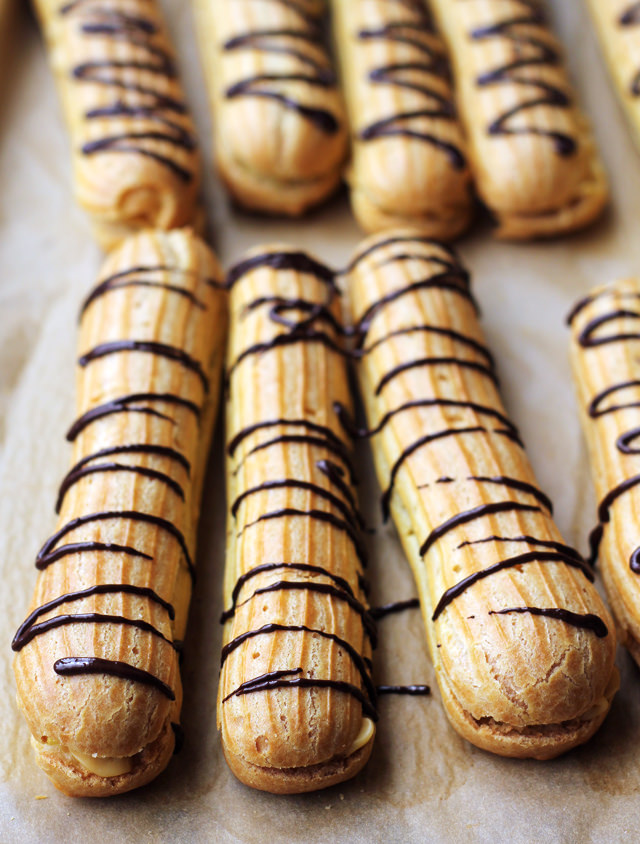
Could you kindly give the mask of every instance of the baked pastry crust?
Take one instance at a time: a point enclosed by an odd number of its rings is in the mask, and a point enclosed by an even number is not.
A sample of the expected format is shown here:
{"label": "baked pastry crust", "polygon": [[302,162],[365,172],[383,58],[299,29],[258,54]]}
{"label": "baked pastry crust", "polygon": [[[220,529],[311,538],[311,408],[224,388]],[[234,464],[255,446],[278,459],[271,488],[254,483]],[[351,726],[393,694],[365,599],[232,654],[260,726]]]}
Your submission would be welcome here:
{"label": "baked pastry crust", "polygon": [[373,627],[369,617],[362,571],[366,558],[360,535],[348,440],[333,409],[333,401],[350,402],[347,374],[340,341],[338,296],[331,271],[311,257],[285,246],[273,245],[252,250],[229,274],[231,316],[227,374],[227,494],[229,506],[224,592],[226,609],[217,715],[225,756],[236,777],[250,786],[276,793],[296,793],[323,788],[353,776],[367,762],[374,739],[375,695],[370,676]]}
{"label": "baked pastry crust", "polygon": [[34,4],[39,18],[71,138],[75,196],[82,207],[89,213],[96,238],[106,251],[130,234],[148,227],[169,229],[198,222],[198,196],[200,185],[200,160],[194,128],[176,72],[175,61],[160,6],[155,0],[35,0]]}
{"label": "baked pastry crust", "polygon": [[98,283],[84,303],[80,325],[77,400],[78,418],[67,435],[73,443],[73,465],[59,489],[57,530],[37,555],[39,573],[30,612],[13,640],[18,703],[28,721],[37,760],[59,788],[72,796],[109,796],[148,782],[166,766],[174,747],[174,729],[179,723],[181,695],[178,656],[186,625],[201,489],[223,361],[226,309],[220,269],[210,250],[187,229],[170,232],[147,231],[125,241],[106,261]]}
{"label": "baked pastry crust", "polygon": [[430,236],[449,239],[461,234],[470,222],[473,204],[465,141],[455,112],[444,46],[432,27],[424,5],[417,1],[399,4],[393,0],[331,0],[334,39],[337,48],[352,137],[352,157],[347,173],[353,210],[360,225],[370,232],[406,225],[418,227]]}
{"label": "baked pastry crust", "polygon": [[328,197],[338,187],[347,150],[347,135],[344,107],[322,39],[321,16],[324,5],[316,0],[297,0],[293,3],[282,0],[193,0],[200,51],[213,114],[214,150],[218,170],[232,196],[244,207],[263,212],[296,216]]}
{"label": "baked pastry crust", "polygon": [[429,0],[450,54],[460,115],[467,135],[471,167],[479,196],[496,219],[498,238],[521,239],[553,236],[584,227],[598,216],[609,198],[606,179],[589,126],[577,104],[567,76],[559,44],[546,23],[543,0]]}
{"label": "baked pastry crust", "polygon": [[588,739],[604,719],[618,684],[618,672],[614,665],[615,635],[611,619],[590,579],[591,572],[577,553],[564,544],[551,516],[551,502],[538,488],[515,427],[506,416],[499,397],[493,359],[484,342],[465,271],[452,251],[409,230],[368,239],[358,250],[348,276],[350,308],[361,352],[359,378],[365,403],[378,476],[416,580],[431,654],[446,712],[454,728],[475,745],[505,756],[551,758]]}
{"label": "baked pastry crust", "polygon": [[613,84],[631,127],[636,145],[640,148],[640,5],[630,0],[589,0],[588,4]]}
{"label": "baked pastry crust", "polygon": [[618,629],[619,638],[640,665],[640,581],[638,511],[640,492],[637,485],[640,466],[637,447],[640,394],[640,368],[637,355],[640,284],[639,279],[629,278],[596,289],[576,306],[571,316],[571,359],[579,404],[581,421],[587,442],[593,480],[599,504],[598,523],[592,535],[592,554],[599,559],[599,567]]}

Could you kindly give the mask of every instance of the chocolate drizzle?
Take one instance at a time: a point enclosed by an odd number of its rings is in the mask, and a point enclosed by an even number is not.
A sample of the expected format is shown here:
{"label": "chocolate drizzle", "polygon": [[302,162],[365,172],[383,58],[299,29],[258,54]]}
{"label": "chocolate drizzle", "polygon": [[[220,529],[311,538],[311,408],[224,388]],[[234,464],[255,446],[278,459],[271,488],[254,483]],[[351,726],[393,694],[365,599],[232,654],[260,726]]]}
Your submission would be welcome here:
{"label": "chocolate drizzle", "polygon": [[[375,722],[379,718],[375,707],[361,689],[354,685],[344,681],[327,679],[300,677],[295,677],[302,672],[302,668],[288,669],[270,672],[247,681],[243,683],[223,699],[223,703],[227,701],[232,697],[244,695],[260,691],[264,691],[281,688],[327,688],[349,694],[361,703],[363,712],[368,717]],[[283,679],[293,676],[295,679]]]}
{"label": "chocolate drizzle", "polygon": [[196,373],[201,381],[204,391],[208,393],[209,381],[203,370],[201,363],[192,357],[182,349],[166,344],[154,341],[148,341],[124,339],[102,343],[80,356],[77,363],[83,367],[96,360],[112,354],[124,352],[139,352],[153,354],[179,363],[187,369]]}
{"label": "chocolate drizzle", "polygon": [[451,123],[455,118],[455,111],[450,93],[442,93],[443,85],[447,83],[449,75],[445,56],[440,44],[436,45],[434,32],[425,9],[416,4],[412,4],[407,7],[411,14],[406,20],[395,20],[377,28],[361,29],[355,36],[359,42],[392,42],[408,59],[375,67],[368,72],[368,79],[372,86],[384,85],[411,92],[423,101],[422,107],[395,113],[371,123],[359,131],[359,140],[366,141],[400,136],[427,143],[442,151],[454,169],[461,170],[466,166],[466,160],[459,146],[447,141],[435,131],[424,131],[424,120]]}
{"label": "chocolate drizzle", "polygon": [[429,696],[431,691],[429,685],[379,685],[375,688],[378,695],[392,694],[412,696]]}
{"label": "chocolate drizzle", "polygon": [[[195,174],[189,167],[175,160],[175,154],[165,151],[166,147],[190,154],[197,148],[184,101],[163,93],[173,86],[176,75],[173,59],[164,47],[164,38],[153,20],[116,9],[97,0],[67,3],[58,10],[61,17],[79,16],[79,29],[87,39],[103,40],[108,39],[127,45],[128,51],[119,52],[120,58],[112,60],[94,59],[74,65],[70,75],[81,84],[100,85],[114,90],[114,101],[107,105],[89,110],[83,115],[86,121],[115,119],[118,126],[125,120],[129,130],[103,136],[87,142],[81,148],[84,156],[106,153],[133,153],[153,159],[184,182],[191,182]],[[131,73],[139,71],[154,82],[142,85],[131,82]],[[138,131],[141,120],[155,128]],[[87,55],[96,54],[96,48],[87,47]]]}
{"label": "chocolate drizzle", "polygon": [[199,406],[191,401],[170,393],[137,393],[123,396],[111,400],[101,405],[92,407],[75,421],[67,433],[66,437],[68,441],[73,442],[80,433],[91,423],[110,415],[122,413],[140,413],[169,421],[171,424],[175,424],[175,419],[156,409],[140,405],[139,402],[152,402],[157,401],[176,405],[187,409],[199,419],[200,411]]}
{"label": "chocolate drizzle", "polygon": [[370,611],[371,616],[377,621],[389,615],[399,613],[409,609],[419,609],[419,598],[413,598],[405,600],[393,602],[377,607],[372,608]]}
{"label": "chocolate drizzle", "polygon": [[[493,360],[487,349],[472,337],[462,336],[438,325],[414,326],[395,329],[366,347],[363,340],[380,308],[406,294],[415,294],[414,302],[433,288],[450,289],[452,277],[456,278],[453,287],[471,301],[468,276],[451,251],[446,259],[440,256],[441,247],[427,240],[401,236],[382,240],[360,253],[349,266],[350,273],[364,260],[370,260],[372,271],[379,273],[382,266],[406,260],[431,262],[432,274],[416,282],[408,274],[406,284],[367,306],[354,329],[360,343],[362,357],[386,341],[401,335],[409,336],[422,331],[446,336],[454,342],[462,342],[484,356],[483,362],[447,357],[446,363],[459,369],[471,366],[496,383]],[[459,415],[456,420],[461,427],[433,430],[434,426],[423,425],[424,434],[405,446],[400,436],[399,454],[388,468],[388,485],[382,495],[383,516],[388,515],[397,473],[408,458],[421,448],[444,439],[463,435],[472,437],[500,434],[522,446],[516,427],[498,409],[471,401],[420,396],[417,378],[412,391],[416,397],[384,412],[376,425],[368,429],[358,428],[340,403],[333,407],[346,431],[356,437],[371,437],[381,432],[397,414],[411,410],[447,407],[465,409],[497,421],[503,427],[491,428],[476,424],[463,427]],[[549,498],[531,482],[504,475],[486,473],[457,477],[447,474],[416,486],[417,490],[427,489],[434,484],[489,484],[532,497],[533,503],[507,498],[460,510],[434,526],[420,546],[419,553],[423,558],[437,542],[449,533],[478,520],[500,513],[531,514],[545,518],[552,515],[552,504]],[[432,617],[434,622],[451,602],[480,580],[507,569],[518,568],[531,563],[558,563],[580,570],[588,580],[593,581],[593,571],[576,551],[563,543],[518,533],[512,536],[491,535],[472,539],[462,538],[447,554],[481,543],[523,543],[530,547],[525,552],[504,558],[463,578],[445,591],[436,605]],[[428,357],[403,362],[401,346],[389,353],[390,358],[402,361],[370,386],[373,397],[378,396],[390,379],[424,363],[441,363],[443,359]],[[581,617],[567,610],[557,609],[547,614],[570,624],[588,626],[598,635],[607,635],[605,623],[595,616]],[[374,256],[379,248],[407,242],[407,248],[374,263]],[[416,247],[423,244],[433,245],[435,255],[423,254]],[[384,616],[386,608],[371,613],[376,617]],[[357,282],[364,287],[366,268]],[[470,501],[467,493],[461,501]],[[640,569],[640,547],[637,563]]]}
{"label": "chocolate drizzle", "polygon": [[163,273],[179,275],[185,277],[194,276],[207,285],[214,288],[219,288],[223,287],[222,283],[214,279],[202,276],[195,271],[167,265],[140,265],[113,274],[101,280],[86,298],[83,303],[80,314],[81,317],[92,303],[103,296],[111,292],[135,287],[148,288],[154,288],[169,291],[187,299],[191,304],[202,310],[206,310],[207,306],[194,292],[186,287],[148,277]]}
{"label": "chocolate drizzle", "polygon": [[74,656],[56,660],[54,664],[54,671],[61,676],[73,676],[89,674],[104,674],[118,677],[127,680],[148,685],[158,690],[171,701],[175,701],[175,694],[169,686],[154,675],[148,672],[124,662],[88,656]]}
{"label": "chocolate drizzle", "polygon": [[[252,486],[241,486],[230,506],[231,515],[239,521],[239,536],[247,530],[265,522],[293,517],[319,521],[347,535],[362,566],[366,565],[366,550],[359,532],[363,522],[348,481],[356,483],[346,442],[332,428],[313,420],[314,413],[309,411],[310,418],[265,418],[234,431],[227,445],[228,458],[234,458],[239,448],[245,445],[232,467],[233,475],[253,455],[276,444],[306,446],[303,465],[307,463],[307,452],[315,448],[324,449],[325,455],[311,462],[320,475],[294,476],[263,476]],[[332,271],[303,253],[283,251],[255,255],[235,265],[228,274],[228,286],[232,288],[249,273],[265,268],[280,272],[292,271],[309,276],[323,287],[319,301],[299,296],[284,298],[272,287],[248,303],[244,303],[238,317],[240,321],[265,307],[270,321],[280,333],[240,350],[227,372],[228,382],[240,362],[252,356],[291,345],[320,342],[327,350],[345,354],[339,339],[347,334],[330,307],[338,292]],[[319,563],[274,561],[259,564],[240,575],[232,591],[231,606],[222,613],[221,622],[229,622],[239,609],[255,599],[269,594],[305,592],[328,597],[336,602],[335,612],[343,605],[359,617],[363,634],[374,648],[376,640],[375,622],[349,582]],[[268,622],[254,629],[244,630],[225,645],[222,652],[221,665],[244,643],[256,637],[303,633],[332,642],[347,654],[360,676],[360,687],[343,681],[302,676],[303,668],[277,670],[245,682],[224,697],[223,703],[235,696],[281,688],[325,688],[346,693],[360,702],[365,714],[376,720],[376,696],[370,673],[371,663],[350,642],[326,629],[317,629],[294,617],[290,623]],[[271,494],[290,490],[305,493],[311,500],[307,508],[293,506],[273,507]],[[244,502],[259,494],[266,496],[257,518],[250,521],[252,511],[241,508]],[[264,582],[243,595],[243,589],[253,578],[272,573],[282,578]],[[357,588],[366,595],[366,582],[361,572],[356,570]],[[326,504],[326,510],[314,506],[316,502]]]}
{"label": "chocolate drizzle", "polygon": [[540,126],[513,126],[513,118],[525,112],[543,106],[566,110],[572,104],[569,96],[557,85],[534,75],[532,69],[561,67],[561,55],[549,42],[545,18],[538,0],[512,0],[512,5],[523,6],[523,12],[496,22],[473,29],[468,34],[474,41],[509,41],[514,47],[509,51],[515,58],[476,77],[476,85],[481,89],[498,85],[519,86],[535,90],[533,97],[525,100],[503,112],[488,125],[487,130],[490,135],[547,137],[552,141],[557,154],[564,157],[576,154],[577,140],[566,133]]}
{"label": "chocolate drizzle", "polygon": [[[290,93],[290,83],[294,83],[294,91],[301,85],[310,88],[335,89],[336,79],[322,48],[322,33],[319,20],[288,0],[270,0],[295,12],[300,17],[300,26],[257,29],[238,34],[224,42],[223,49],[228,53],[248,50],[266,55],[275,54],[290,58],[290,69],[260,73],[240,79],[226,89],[225,95],[228,100],[243,97],[265,98],[276,102],[284,109],[294,111],[326,135],[336,134],[341,129],[337,115],[328,108],[321,108],[293,97]],[[324,53],[322,60],[317,59],[318,52]],[[264,63],[260,56],[260,67]]]}
{"label": "chocolate drizzle", "polygon": [[590,613],[582,614],[575,613],[561,608],[543,608],[523,606],[502,609],[489,612],[489,615],[499,615],[515,613],[520,614],[527,613],[533,615],[546,617],[559,620],[566,624],[579,628],[591,630],[599,638],[605,638],[608,634],[608,630],[604,622],[599,616]]}
{"label": "chocolate drizzle", "polygon": [[[72,519],[64,525],[46,541],[38,553],[36,559],[36,567],[43,568],[43,563],[54,549],[60,539],[79,527],[99,521],[115,519],[127,519],[151,524],[168,533],[175,538],[179,545],[192,578],[195,574],[194,566],[183,534],[172,522],[155,515],[136,511],[122,510],[124,511],[103,511],[85,515]],[[136,555],[145,556],[138,551],[132,549]]]}

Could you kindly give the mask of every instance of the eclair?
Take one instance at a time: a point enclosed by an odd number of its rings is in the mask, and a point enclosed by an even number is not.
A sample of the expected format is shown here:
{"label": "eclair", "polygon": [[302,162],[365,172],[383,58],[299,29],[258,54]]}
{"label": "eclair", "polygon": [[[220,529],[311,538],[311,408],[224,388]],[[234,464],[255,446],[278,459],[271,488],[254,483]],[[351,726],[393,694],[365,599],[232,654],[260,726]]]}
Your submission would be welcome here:
{"label": "eclair", "polygon": [[219,174],[233,197],[240,205],[260,212],[296,216],[328,197],[339,185],[348,142],[344,107],[332,67],[323,42],[322,17],[324,2],[307,0],[193,0],[197,33],[205,78],[208,86],[213,122],[215,158]]}
{"label": "eclair", "polygon": [[430,4],[451,56],[457,101],[468,142],[471,167],[479,196],[495,219],[498,238],[521,239],[553,236],[584,227],[600,214],[608,198],[606,179],[588,123],[576,103],[559,46],[547,23],[542,0],[430,0]]}
{"label": "eclair", "polygon": [[611,618],[595,588],[591,569],[573,548],[565,544],[553,520],[551,500],[538,488],[518,432],[502,406],[494,361],[482,335],[467,273],[452,250],[409,231],[399,231],[367,240],[356,253],[348,273],[350,307],[359,358],[358,371],[385,514],[391,512],[416,581],[431,655],[446,713],[455,730],[478,747],[506,756],[549,759],[587,740],[603,721],[619,683],[614,658],[616,637]]}
{"label": "eclair", "polygon": [[155,0],[34,0],[70,133],[75,195],[80,205],[89,213],[95,236],[104,249],[111,249],[121,238],[148,227],[167,229],[193,224],[199,213],[200,162],[193,124],[177,74],[175,60],[160,6]]}
{"label": "eclair", "polygon": [[13,639],[18,703],[27,720],[37,761],[59,789],[72,796],[113,796],[147,783],[168,765],[180,728],[181,689],[179,660],[194,572],[195,539],[202,483],[223,364],[227,300],[216,258],[188,229],[170,232],[146,231],[126,240],[110,256],[81,309],[77,382],[77,417],[66,436],[73,444],[72,466],[61,482],[56,505],[58,525],[37,555],[38,578],[30,610]]}
{"label": "eclair", "polygon": [[640,365],[638,361],[640,306],[640,280],[629,278],[596,290],[576,305],[569,318],[571,329],[571,359],[582,425],[587,443],[593,480],[598,501],[597,523],[590,537],[593,563],[597,559],[622,644],[627,647],[636,661],[640,664],[640,522],[637,515],[640,504]]}
{"label": "eclair", "polygon": [[230,270],[230,336],[227,360],[227,498],[229,506],[224,591],[224,628],[218,701],[218,720],[224,754],[234,774],[245,784],[274,793],[298,793],[324,788],[353,776],[366,763],[373,745],[376,716],[370,657],[376,631],[368,610],[364,572],[366,561],[348,439],[333,409],[334,402],[351,404],[341,336],[338,293],[331,270],[310,256],[281,245],[255,249]]}
{"label": "eclair", "polygon": [[424,5],[418,0],[398,3],[393,0],[331,0],[332,20],[352,138],[351,161],[347,171],[353,211],[361,227],[370,232],[406,225],[416,226],[430,236],[449,239],[459,235],[470,223],[472,203],[466,145],[454,106],[444,46],[432,26]]}
{"label": "eclair", "polygon": [[588,3],[602,49],[615,89],[632,129],[636,145],[640,148],[640,3],[627,0],[589,0]]}

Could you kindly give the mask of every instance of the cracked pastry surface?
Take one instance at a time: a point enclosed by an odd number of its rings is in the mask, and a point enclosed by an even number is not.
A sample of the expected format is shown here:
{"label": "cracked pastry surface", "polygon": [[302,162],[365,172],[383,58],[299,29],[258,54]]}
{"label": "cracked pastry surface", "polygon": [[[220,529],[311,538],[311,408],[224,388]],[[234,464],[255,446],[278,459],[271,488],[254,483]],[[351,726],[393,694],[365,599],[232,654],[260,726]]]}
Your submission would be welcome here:
{"label": "cracked pastry surface", "polygon": [[478,193],[496,220],[498,238],[523,239],[553,236],[586,226],[600,214],[609,197],[606,179],[587,120],[576,103],[563,60],[560,45],[548,26],[543,0],[430,0],[430,5],[449,51],[454,75],[456,97],[468,142],[471,168]]}
{"label": "cracked pastry surface", "polygon": [[431,236],[447,239],[460,234],[469,224],[472,207],[469,170],[466,158],[466,145],[455,111],[444,48],[433,28],[424,6],[418,1],[399,4],[393,0],[333,0],[331,7],[334,38],[337,48],[352,137],[351,161],[347,171],[353,211],[360,225],[369,232],[405,225],[419,227]]}
{"label": "cracked pastry surface", "polygon": [[323,41],[321,21],[325,3],[311,0],[193,0],[201,59],[208,88],[213,119],[214,150],[218,171],[235,200],[245,207],[263,212],[296,216],[325,199],[338,187],[347,150],[347,133],[343,102]]}
{"label": "cracked pastry surface", "polygon": [[229,507],[224,585],[225,621],[218,702],[218,721],[226,760],[239,780],[256,788],[277,793],[294,793],[324,788],[353,776],[367,762],[374,741],[376,712],[370,660],[375,628],[368,611],[363,570],[366,562],[348,441],[332,405],[335,401],[351,403],[341,340],[338,293],[331,271],[309,255],[278,245],[254,249],[230,271],[230,338],[227,363],[227,496]]}
{"label": "cracked pastry surface", "polygon": [[619,682],[614,662],[615,634],[610,616],[593,585],[591,571],[579,554],[563,542],[551,514],[551,502],[538,487],[515,426],[506,416],[498,392],[494,361],[481,333],[466,271],[452,251],[411,231],[398,231],[363,242],[348,273],[350,310],[361,357],[358,367],[384,510],[390,509],[417,584],[429,646],[446,712],[455,729],[479,747],[507,756],[551,758],[586,740],[602,722]]}
{"label": "cracked pastry surface", "polygon": [[39,572],[29,613],[13,640],[18,701],[31,731],[37,762],[63,792],[75,796],[111,796],[146,783],[166,767],[174,748],[174,730],[178,729],[182,694],[177,656],[185,630],[192,580],[195,538],[201,489],[222,367],[227,295],[219,288],[222,273],[211,251],[187,229],[170,232],[148,231],[128,239],[106,260],[99,280],[84,302],[80,324],[77,384],[77,418],[66,437],[73,443],[72,467],[61,483],[56,509],[59,515],[56,531],[43,545],[35,561]]}
{"label": "cracked pastry surface", "polygon": [[200,161],[193,124],[177,74],[175,60],[160,5],[153,0],[35,0],[34,4],[40,22],[71,138],[74,190],[78,203],[89,213],[96,238],[104,249],[110,249],[126,236],[148,227],[170,229],[195,223],[200,182]]}
{"label": "cracked pastry surface", "polygon": [[631,126],[636,144],[640,149],[640,3],[628,0],[589,0],[588,4],[605,59],[617,94]]}
{"label": "cracked pastry surface", "polygon": [[640,469],[638,441],[640,434],[640,367],[638,363],[640,280],[629,278],[595,290],[577,305],[570,316],[571,332],[571,358],[582,426],[587,442],[592,475],[598,502],[597,524],[591,535],[592,556],[599,559],[599,566],[622,644],[629,649],[636,662],[640,661],[640,533],[637,515],[640,498]]}

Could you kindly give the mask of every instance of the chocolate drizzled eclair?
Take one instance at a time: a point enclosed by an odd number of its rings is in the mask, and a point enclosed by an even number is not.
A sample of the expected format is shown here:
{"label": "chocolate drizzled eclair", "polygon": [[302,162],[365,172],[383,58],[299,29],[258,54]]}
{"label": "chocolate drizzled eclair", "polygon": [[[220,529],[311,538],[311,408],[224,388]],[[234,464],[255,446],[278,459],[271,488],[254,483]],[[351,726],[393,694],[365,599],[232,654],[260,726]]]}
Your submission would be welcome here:
{"label": "chocolate drizzled eclair", "polygon": [[160,5],[154,0],[34,0],[71,136],[75,192],[77,200],[90,215],[96,237],[103,248],[109,249],[124,237],[146,227],[173,228],[194,222],[200,181],[200,164],[193,124],[181,88]]}
{"label": "chocolate drizzled eclair", "polygon": [[246,784],[279,794],[318,790],[351,777],[366,763],[372,748],[376,716],[370,657],[376,629],[368,612],[363,571],[366,561],[347,438],[333,410],[334,401],[350,403],[339,319],[339,300],[331,271],[311,257],[281,245],[253,249],[229,274],[231,318],[227,373],[227,495],[229,506],[224,593],[224,642],[218,702],[218,719],[225,756],[233,772]]}
{"label": "chocolate drizzled eclair", "polygon": [[628,648],[636,661],[640,663],[640,523],[637,516],[640,503],[640,366],[638,361],[640,308],[640,280],[625,279],[606,287],[599,288],[577,305],[570,316],[571,332],[571,357],[583,429],[587,440],[592,473],[598,501],[598,523],[591,535],[592,559],[599,558],[599,566],[622,643]]}
{"label": "chocolate drizzled eclair", "polygon": [[429,0],[450,53],[460,114],[467,134],[471,167],[478,193],[497,221],[497,236],[516,239],[552,236],[583,227],[598,215],[607,201],[607,188],[604,174],[587,121],[575,102],[558,43],[546,21],[543,0]]}
{"label": "chocolate drizzled eclair", "polygon": [[640,147],[640,2],[630,2],[630,0],[589,0],[588,4],[616,92],[630,122],[636,144]]}
{"label": "chocolate drizzled eclair", "polygon": [[323,200],[338,187],[347,147],[347,136],[343,103],[324,44],[321,22],[324,3],[317,0],[193,0],[200,51],[211,101],[217,168],[233,197],[242,205],[259,211],[296,216]]}
{"label": "chocolate drizzled eclair", "polygon": [[483,339],[467,274],[454,252],[413,232],[398,232],[366,241],[357,252],[348,276],[351,311],[360,353],[359,373],[385,513],[391,511],[418,586],[430,650],[447,715],[455,729],[477,746],[506,756],[550,758],[588,739],[604,719],[619,681],[614,663],[615,637],[611,619],[593,585],[593,572],[577,552],[563,542],[551,514],[551,501],[538,487],[516,429],[502,408],[493,358]]}
{"label": "chocolate drizzled eclair", "polygon": [[185,629],[194,568],[194,548],[202,482],[218,393],[225,337],[226,296],[220,289],[220,269],[211,251],[187,229],[168,233],[148,231],[123,242],[106,261],[98,283],[83,303],[80,324],[77,394],[78,417],[66,436],[73,444],[73,462],[60,487],[57,502],[58,526],[37,555],[38,580],[29,614],[13,640],[18,701],[31,730],[37,761],[62,791],[74,796],[111,796],[146,783],[166,767],[175,745],[174,733],[179,727],[181,692],[178,657]]}
{"label": "chocolate drizzled eclair", "polygon": [[332,0],[332,19],[352,133],[352,159],[348,172],[354,214],[363,228],[372,232],[402,225],[418,226],[432,237],[451,238],[461,233],[469,223],[472,204],[465,143],[454,107],[446,57],[442,43],[434,31],[422,0],[352,0],[348,3]]}

